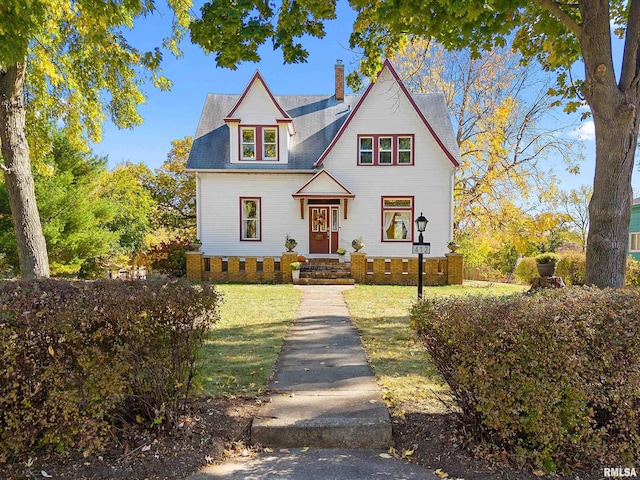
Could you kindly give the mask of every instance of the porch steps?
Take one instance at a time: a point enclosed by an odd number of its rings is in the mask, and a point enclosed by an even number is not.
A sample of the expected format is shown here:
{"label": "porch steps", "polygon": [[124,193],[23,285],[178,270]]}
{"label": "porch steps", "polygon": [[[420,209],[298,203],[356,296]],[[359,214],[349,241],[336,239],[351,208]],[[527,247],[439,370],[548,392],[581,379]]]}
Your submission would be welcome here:
{"label": "porch steps", "polygon": [[311,258],[302,264],[300,272],[300,278],[296,283],[299,285],[352,285],[356,283],[351,276],[350,263],[340,263],[337,258]]}

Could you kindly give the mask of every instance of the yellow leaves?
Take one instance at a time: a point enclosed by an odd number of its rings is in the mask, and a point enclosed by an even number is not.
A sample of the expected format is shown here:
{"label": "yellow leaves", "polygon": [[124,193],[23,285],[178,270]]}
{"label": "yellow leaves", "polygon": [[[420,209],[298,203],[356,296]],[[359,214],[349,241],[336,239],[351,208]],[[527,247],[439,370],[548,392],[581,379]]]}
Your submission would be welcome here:
{"label": "yellow leaves", "polygon": [[55,352],[52,346],[50,345],[48,348],[48,352],[51,357],[55,358]]}

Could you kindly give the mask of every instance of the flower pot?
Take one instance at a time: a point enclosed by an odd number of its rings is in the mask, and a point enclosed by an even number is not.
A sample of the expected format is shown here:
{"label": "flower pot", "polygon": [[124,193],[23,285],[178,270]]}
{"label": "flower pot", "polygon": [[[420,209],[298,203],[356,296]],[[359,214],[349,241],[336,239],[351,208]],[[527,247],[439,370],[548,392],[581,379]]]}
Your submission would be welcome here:
{"label": "flower pot", "polygon": [[297,243],[292,242],[289,242],[285,243],[285,247],[286,247],[288,252],[292,252],[293,250],[297,245]]}
{"label": "flower pot", "polygon": [[292,278],[294,282],[298,280],[299,280],[300,274],[300,270],[293,270],[291,271],[292,275]]}
{"label": "flower pot", "polygon": [[358,252],[365,246],[361,245],[352,245],[352,248],[356,251],[354,252]]}
{"label": "flower pot", "polygon": [[459,247],[459,245],[448,245],[448,248],[452,253],[456,251]]}
{"label": "flower pot", "polygon": [[338,257],[339,259],[339,263],[345,263],[345,255],[340,255]]}
{"label": "flower pot", "polygon": [[538,272],[541,277],[553,277],[555,273],[556,268],[556,264],[537,264],[537,266]]}

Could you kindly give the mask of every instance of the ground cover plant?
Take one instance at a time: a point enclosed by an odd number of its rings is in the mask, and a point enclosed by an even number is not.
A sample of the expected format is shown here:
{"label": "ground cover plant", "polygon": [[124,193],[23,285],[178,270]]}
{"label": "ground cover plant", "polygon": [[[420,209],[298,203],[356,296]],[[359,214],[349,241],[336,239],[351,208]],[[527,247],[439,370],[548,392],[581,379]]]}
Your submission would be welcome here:
{"label": "ground cover plant", "polygon": [[464,424],[480,443],[485,442],[522,463],[528,462],[547,471],[568,470],[579,465],[632,465],[640,456],[640,361],[640,290],[602,290],[577,287],[502,297],[429,298],[413,307],[411,323],[427,349],[438,371],[446,381]]}

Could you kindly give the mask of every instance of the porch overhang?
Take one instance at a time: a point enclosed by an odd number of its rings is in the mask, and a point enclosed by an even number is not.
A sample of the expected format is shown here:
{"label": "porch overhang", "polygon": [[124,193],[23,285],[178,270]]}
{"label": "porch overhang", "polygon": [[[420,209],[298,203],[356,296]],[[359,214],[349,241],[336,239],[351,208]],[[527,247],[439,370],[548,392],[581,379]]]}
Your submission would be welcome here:
{"label": "porch overhang", "polygon": [[338,199],[343,201],[344,205],[344,219],[347,219],[347,214],[348,200],[356,197],[353,193],[341,183],[325,169],[317,173],[297,190],[292,195],[293,198],[300,200],[301,218],[304,219],[304,210],[305,200],[333,200]]}

